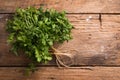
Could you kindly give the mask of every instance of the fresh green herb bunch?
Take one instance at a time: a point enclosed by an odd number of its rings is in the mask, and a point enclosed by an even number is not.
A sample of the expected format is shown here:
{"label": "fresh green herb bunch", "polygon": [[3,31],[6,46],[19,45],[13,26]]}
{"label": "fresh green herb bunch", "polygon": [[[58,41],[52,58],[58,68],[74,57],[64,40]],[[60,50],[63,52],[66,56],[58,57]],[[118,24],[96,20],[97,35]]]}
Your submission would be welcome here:
{"label": "fresh green herb bunch", "polygon": [[32,60],[36,62],[46,62],[52,59],[51,52],[50,54],[49,49],[53,46],[54,42],[62,42],[67,41],[71,39],[71,30],[73,27],[68,20],[65,15],[65,12],[59,12],[53,9],[46,9],[46,10],[42,8],[37,9],[33,7],[29,7],[25,9],[17,9],[15,14],[13,18],[14,19],[8,20],[7,27],[7,31],[9,32],[9,36],[8,41],[11,45],[12,47],[11,51],[12,50],[17,56],[20,49],[21,50]]}

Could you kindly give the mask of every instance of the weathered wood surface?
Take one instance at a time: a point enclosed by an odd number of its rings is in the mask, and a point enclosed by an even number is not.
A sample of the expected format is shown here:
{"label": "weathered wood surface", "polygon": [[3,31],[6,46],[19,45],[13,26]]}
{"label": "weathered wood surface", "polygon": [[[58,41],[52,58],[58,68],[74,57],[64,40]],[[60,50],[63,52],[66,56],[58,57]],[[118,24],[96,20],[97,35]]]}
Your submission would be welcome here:
{"label": "weathered wood surface", "polygon": [[[67,43],[66,41],[63,45],[61,45],[57,46],[60,51],[66,54],[68,54],[72,56],[71,60],[69,57],[65,56],[60,59],[66,63],[64,64],[79,65],[105,65],[109,66],[112,65],[119,66],[120,64],[120,52],[119,54],[120,46],[120,40],[119,42],[120,36],[119,37],[120,32],[119,29],[120,25],[119,20],[120,18],[118,14],[116,18],[116,15],[106,16],[108,15],[102,15],[102,26],[100,26],[100,22],[99,17],[101,17],[97,14],[68,14],[67,16],[72,23],[72,25],[76,28],[72,30],[73,39]],[[9,52],[9,46],[7,42],[7,31],[6,33],[5,28],[6,20],[12,15],[10,14],[0,14],[0,53],[0,66],[25,66],[29,61],[26,57],[21,54],[20,57],[16,57],[16,56]],[[48,65],[55,65],[55,61],[54,60],[47,64]],[[113,31],[109,31],[109,29],[111,30]],[[114,24],[109,24],[112,23]]]}
{"label": "weathered wood surface", "polygon": [[[52,80],[120,80],[120,0],[0,0],[0,80]],[[13,15],[8,13],[14,13],[16,8],[20,7],[25,8],[29,6],[32,6],[39,7],[40,5],[46,8],[54,8],[59,11],[64,10],[68,13],[67,16],[72,24],[72,25],[76,28],[72,30],[73,39],[67,43],[54,45],[56,48],[63,53],[71,56],[71,58],[65,55],[59,58],[67,65],[79,66],[79,67],[65,68],[61,68],[55,67],[56,66],[55,59],[54,59],[47,64],[42,64],[38,65],[38,71],[29,76],[25,76],[24,73],[25,67],[30,61],[23,53],[19,54],[21,55],[16,57],[16,56],[10,52],[9,53],[10,46],[7,42],[7,38],[8,34],[5,30],[6,21]],[[81,66],[86,66],[84,67],[80,67]],[[55,66],[53,67],[49,67],[51,66]],[[86,67],[88,66],[92,66],[90,67]],[[93,66],[97,66],[96,67],[92,67]]]}
{"label": "weathered wood surface", "polygon": [[16,8],[20,7],[24,8],[28,6],[34,6],[39,7],[41,5],[47,8],[55,8],[57,10],[64,10],[68,12],[69,13],[120,13],[120,1],[118,0],[0,0],[0,13],[12,13],[14,12]]}
{"label": "weathered wood surface", "polygon": [[[120,59],[120,28],[120,15],[102,15],[101,20],[101,26],[93,27],[93,29],[90,25],[89,27],[84,26],[85,30],[82,30],[80,25],[79,27],[78,27],[73,30],[73,40],[69,41],[68,43],[64,43],[64,45],[59,46],[58,49],[63,52],[67,52],[72,54],[73,55],[74,53],[74,64],[79,65],[85,64],[86,65],[115,65],[119,65]],[[87,23],[86,21],[85,25]]]}
{"label": "weathered wood surface", "polygon": [[20,79],[25,80],[89,80],[87,79],[92,80],[119,80],[120,78],[120,67],[82,67],[71,69],[64,68],[60,69],[55,67],[39,67],[38,70],[39,71],[37,71],[31,75],[30,76],[26,76],[22,73],[24,73],[24,69],[26,68],[18,67],[1,67],[0,70],[0,80],[22,80]]}
{"label": "weathered wood surface", "polygon": [[[109,32],[113,32],[120,31],[120,15],[102,15],[102,19],[101,17],[102,21],[102,25],[103,31]],[[119,35],[119,34],[118,33],[118,35]]]}

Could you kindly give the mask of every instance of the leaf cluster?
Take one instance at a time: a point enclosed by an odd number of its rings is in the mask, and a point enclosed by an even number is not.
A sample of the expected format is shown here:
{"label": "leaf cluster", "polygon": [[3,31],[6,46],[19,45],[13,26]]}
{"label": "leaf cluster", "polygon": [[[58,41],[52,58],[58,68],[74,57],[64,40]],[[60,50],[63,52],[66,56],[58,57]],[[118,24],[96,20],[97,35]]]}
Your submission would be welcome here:
{"label": "leaf cluster", "polygon": [[36,62],[47,62],[52,59],[51,54],[49,51],[52,45],[53,47],[54,42],[62,42],[67,41],[71,39],[71,30],[73,27],[70,23],[65,15],[65,11],[59,12],[53,9],[46,9],[46,10],[40,7],[41,8],[37,9],[33,7],[29,7],[25,9],[18,8],[20,9],[17,9],[15,14],[11,20],[8,20],[6,29],[9,33],[8,41],[11,45],[12,47],[11,51],[12,50],[17,56],[20,49],[21,50],[32,60]]}

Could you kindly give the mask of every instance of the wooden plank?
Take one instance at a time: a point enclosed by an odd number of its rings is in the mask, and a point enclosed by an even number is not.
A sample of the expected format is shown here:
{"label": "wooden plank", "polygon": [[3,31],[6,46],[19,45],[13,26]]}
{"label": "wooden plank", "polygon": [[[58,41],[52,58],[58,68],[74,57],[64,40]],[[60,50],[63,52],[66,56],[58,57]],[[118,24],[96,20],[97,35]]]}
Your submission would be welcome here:
{"label": "wooden plank", "polygon": [[63,68],[59,69],[61,68],[51,67],[39,67],[38,70],[39,71],[37,71],[31,75],[30,76],[26,76],[22,73],[24,73],[24,68],[18,67],[1,67],[0,70],[0,80],[22,80],[20,79],[27,80],[88,80],[86,79],[93,80],[119,80],[120,78],[120,67],[80,67],[71,69]]}
{"label": "wooden plank", "polygon": [[[85,35],[84,33],[81,33],[77,31],[73,32],[73,40],[72,40],[67,43],[67,42],[62,45],[59,45],[58,50],[62,52],[64,53],[62,54],[68,54],[72,56],[72,59],[70,59],[70,58],[66,56],[67,57],[61,59],[65,62],[66,61],[69,61],[65,63],[69,63],[75,65],[119,65],[120,61],[120,56],[119,51],[120,47],[119,44],[120,46],[120,41],[115,38],[116,33],[102,33],[98,32],[94,33],[89,33]],[[70,60],[65,60],[68,58]],[[117,37],[119,37],[118,35]]]}
{"label": "wooden plank", "polygon": [[14,12],[16,8],[20,7],[24,8],[28,6],[34,6],[39,7],[41,5],[47,8],[55,8],[57,10],[64,10],[68,12],[66,13],[120,13],[120,1],[118,0],[91,0],[93,1],[89,0],[0,0],[0,13],[12,13]]}
{"label": "wooden plank", "polygon": [[[75,28],[72,33],[73,33],[73,40],[72,40],[67,43],[67,42],[63,45],[59,45],[58,50],[60,50],[62,52],[70,54],[72,57],[72,59],[69,58],[69,60],[64,60],[64,58],[61,59],[64,61],[70,61],[65,63],[68,63],[76,65],[119,65],[120,60],[117,58],[120,58],[119,54],[120,46],[120,20],[120,15],[102,15],[102,25],[96,28],[97,27],[90,27],[82,31],[82,28],[86,28],[86,26],[82,27],[82,24],[80,23],[81,26],[76,26],[76,30]],[[94,31],[91,30],[96,30],[96,32]],[[74,23],[74,19],[72,19],[73,21]],[[80,19],[82,19],[81,17]],[[76,23],[77,25],[77,22]]]}
{"label": "wooden plank", "polygon": [[[1,55],[0,62],[0,66],[21,66],[26,65],[29,61],[25,56],[24,54],[24,57],[21,53],[20,57],[16,57],[16,56],[11,54],[9,51],[10,47],[7,42],[7,35],[8,35],[6,31],[5,32],[5,28],[6,20],[10,18],[12,16],[9,14],[0,14],[0,33],[1,31],[0,38],[0,43],[1,41],[0,46],[0,57]],[[81,32],[85,32],[87,29],[88,28],[92,28],[90,29],[92,30],[88,29],[89,32],[96,32],[97,29],[98,31],[99,26],[99,22],[98,17],[99,17],[96,13],[96,15],[91,14],[87,15],[81,14],[79,15],[67,15],[67,16],[72,23],[76,28],[77,29],[81,30]],[[87,19],[91,16],[93,18],[88,21],[85,20]],[[53,65],[55,64],[55,61],[51,61],[50,64]],[[80,27],[78,26],[83,26],[81,27],[85,29],[79,29]],[[93,30],[94,27],[96,27],[96,30]],[[77,22],[79,23],[76,23]]]}
{"label": "wooden plank", "polygon": [[[119,52],[120,46],[119,47],[120,41],[118,40],[120,37],[119,35],[120,33],[119,31],[114,31],[113,29],[113,32],[101,31],[102,29],[100,28],[99,15],[97,14],[69,14],[67,15],[73,26],[74,24],[75,29],[72,30],[73,39],[67,43],[66,41],[63,45],[56,45],[56,48],[61,51],[61,52],[72,56],[71,57],[70,59],[67,55],[66,57],[65,55],[60,58],[65,64],[72,65],[105,65],[109,66],[113,65],[118,66],[120,65],[120,56]],[[9,52],[9,46],[6,41],[7,39],[7,35],[8,35],[5,30],[5,28],[6,20],[12,15],[8,14],[0,14],[1,19],[0,20],[0,57],[0,66],[24,66],[30,61],[24,56],[26,55],[21,54],[20,57],[17,57]],[[55,65],[55,59],[48,64],[46,65]]]}
{"label": "wooden plank", "polygon": [[103,27],[102,31],[112,32],[115,31],[120,31],[120,15],[104,15],[106,14],[102,15],[102,29]]}
{"label": "wooden plank", "polygon": [[[119,53],[120,47],[120,20],[120,15],[102,15],[102,25],[98,27],[92,27],[90,26],[86,28],[86,26],[84,26],[85,30],[82,30],[82,24],[80,23],[81,26],[76,26],[75,25],[76,29],[74,29],[72,33],[73,35],[73,39],[67,43],[67,42],[63,45],[59,45],[58,50],[60,50],[62,52],[67,53],[71,55],[72,55],[72,60],[69,57],[69,60],[65,60],[65,61],[69,61],[68,63],[72,64],[72,61],[75,66],[76,65],[119,65],[120,60],[118,58],[120,57]],[[94,31],[91,30],[96,30],[96,32]],[[70,19],[73,20],[74,23],[74,19]],[[64,60],[63,57],[62,60]],[[82,19],[81,17],[80,19]],[[77,25],[77,22],[76,23]]]}

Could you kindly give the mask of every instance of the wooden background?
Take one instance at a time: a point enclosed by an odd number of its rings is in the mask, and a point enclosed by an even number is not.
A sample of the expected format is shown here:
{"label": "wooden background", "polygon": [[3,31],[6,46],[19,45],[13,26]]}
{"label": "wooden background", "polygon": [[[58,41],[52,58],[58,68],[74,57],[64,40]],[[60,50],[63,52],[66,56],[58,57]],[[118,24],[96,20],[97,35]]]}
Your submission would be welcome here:
{"label": "wooden background", "polygon": [[[0,80],[120,80],[120,0],[0,0]],[[73,67],[69,68],[61,68],[61,69],[56,66],[55,60],[51,61],[47,64],[40,64],[38,65],[38,69],[35,73],[28,77],[23,74],[29,60],[22,54],[18,57],[9,52],[9,46],[7,43],[7,35],[8,35],[5,30],[6,21],[12,16],[16,8],[20,7],[24,8],[28,6],[34,6],[39,7],[40,5],[45,7],[48,8],[54,8],[59,11],[63,10],[67,11],[67,16],[75,28],[72,32],[73,38],[73,40],[69,41],[69,42],[59,46],[58,49],[71,55],[72,55],[72,60],[66,56],[62,57],[62,59],[65,63],[66,64],[72,64]]]}

